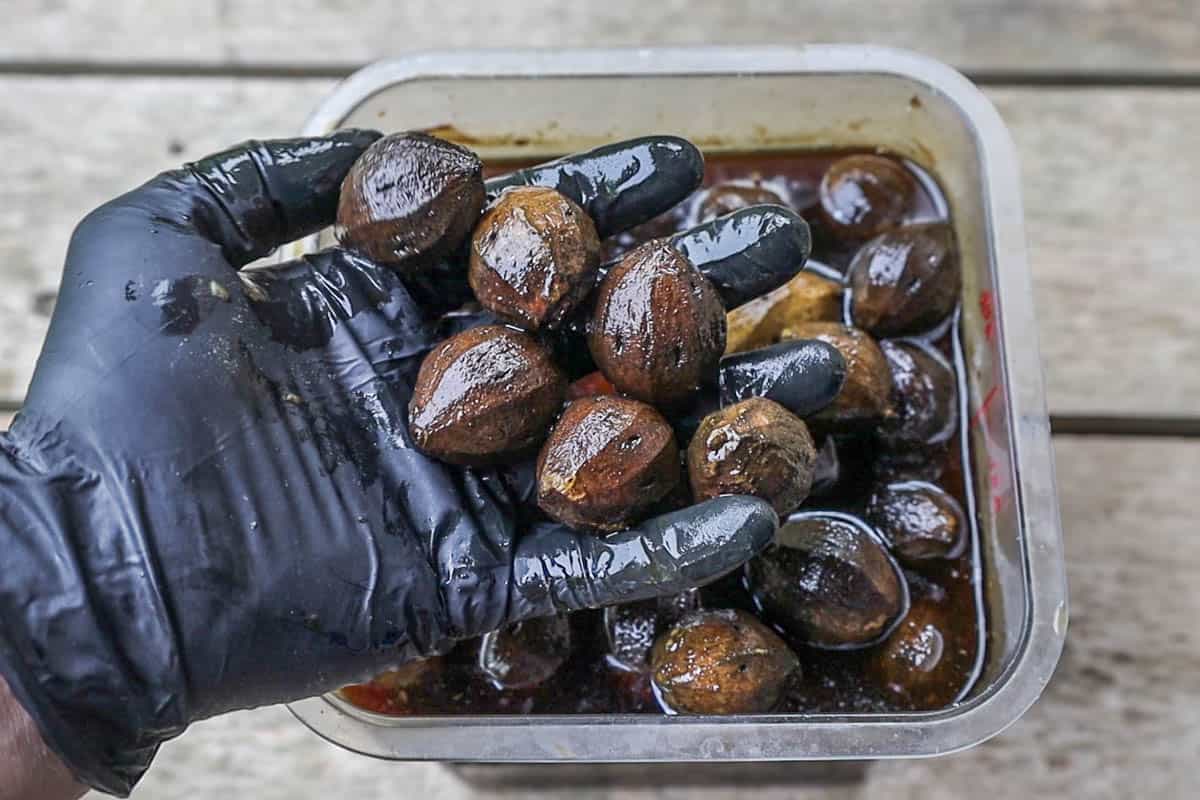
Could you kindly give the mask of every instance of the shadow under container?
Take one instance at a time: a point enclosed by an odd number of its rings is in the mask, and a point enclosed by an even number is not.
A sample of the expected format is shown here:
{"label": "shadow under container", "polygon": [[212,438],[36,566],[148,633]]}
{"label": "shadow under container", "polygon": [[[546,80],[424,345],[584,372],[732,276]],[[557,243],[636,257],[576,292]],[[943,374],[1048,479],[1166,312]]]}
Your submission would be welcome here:
{"label": "shadow under container", "polygon": [[[1067,622],[1066,580],[1049,426],[1037,341],[1016,158],[1010,136],[989,100],[963,76],[941,63],[911,53],[869,46],[833,45],[798,47],[660,48],[622,50],[445,52],[378,62],[353,75],[322,103],[304,130],[319,135],[338,128],[427,129],[471,147],[486,160],[540,160],[630,137],[660,133],[683,135],[710,153],[882,147],[936,174],[949,203],[963,267],[961,335],[968,387],[964,423],[969,433],[988,631],[983,672],[963,701],[937,712],[869,714],[777,714],[722,716],[588,715],[389,717],[357,709],[333,694],[292,703],[293,714],[322,737],[353,751],[384,759],[471,762],[631,762],[861,760],[939,755],[970,747],[1005,729],[1038,698],[1061,655]],[[322,243],[314,237],[293,247],[302,252]]]}

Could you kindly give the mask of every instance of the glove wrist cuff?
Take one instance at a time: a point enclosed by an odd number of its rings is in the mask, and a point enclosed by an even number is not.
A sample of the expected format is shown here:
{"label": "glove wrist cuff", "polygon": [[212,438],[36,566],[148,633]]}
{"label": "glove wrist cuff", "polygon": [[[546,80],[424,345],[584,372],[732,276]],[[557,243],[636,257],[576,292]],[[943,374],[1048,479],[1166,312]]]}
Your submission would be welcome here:
{"label": "glove wrist cuff", "polygon": [[[127,795],[149,764],[160,742],[182,729],[184,716],[177,701],[163,704],[163,697],[178,698],[178,692],[163,692],[163,684],[179,685],[176,660],[170,652],[147,652],[142,643],[166,641],[156,630],[168,622],[160,600],[153,596],[153,568],[138,535],[121,530],[119,507],[98,475],[71,462],[48,458],[17,445],[10,434],[0,435],[0,550],[5,556],[0,575],[0,668],[14,695],[38,725],[46,742],[81,781],[110,794]],[[101,527],[116,529],[105,533],[97,536]],[[138,622],[129,624],[130,615],[138,615]]]}

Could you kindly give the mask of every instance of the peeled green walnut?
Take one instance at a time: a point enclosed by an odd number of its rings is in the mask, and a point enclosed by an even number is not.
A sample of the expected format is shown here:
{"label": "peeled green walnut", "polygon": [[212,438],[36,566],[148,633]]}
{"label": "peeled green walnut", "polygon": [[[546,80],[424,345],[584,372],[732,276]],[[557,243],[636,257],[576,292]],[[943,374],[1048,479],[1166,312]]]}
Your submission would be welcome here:
{"label": "peeled green walnut", "polygon": [[503,318],[529,330],[557,327],[587,296],[594,286],[598,271],[601,245],[594,224],[585,211],[569,198],[548,187],[515,187],[506,190],[483,216],[473,234],[469,266],[469,282],[479,303]]}
{"label": "peeled green walnut", "polygon": [[902,481],[878,487],[871,495],[866,510],[866,517],[887,541],[892,551],[901,562],[914,566],[931,559],[950,559],[960,555],[966,542],[967,526],[965,514],[957,501],[938,486],[922,481]]}
{"label": "peeled green walnut", "polygon": [[892,405],[892,375],[885,357],[879,346],[871,336],[860,329],[833,322],[805,322],[787,327],[782,334],[783,340],[802,339],[816,339],[836,347],[846,361],[846,377],[841,390],[830,406],[809,419],[837,428],[874,424],[894,417]]}
{"label": "peeled green walnut", "polygon": [[690,398],[705,381],[715,381],[719,359],[725,350],[726,336],[725,310],[714,286],[668,240],[654,240],[637,247],[604,277],[597,290],[594,312],[589,329],[589,349],[598,367],[613,385],[630,396],[658,406],[674,406]]}
{"label": "peeled green walnut", "polygon": [[549,679],[569,657],[572,643],[570,624],[566,616],[559,615],[527,620],[487,634],[481,639],[478,663],[481,670],[498,689],[505,690],[533,688]]}
{"label": "peeled green walnut", "polygon": [[608,394],[577,399],[565,409],[540,451],[537,467],[537,497],[539,507],[552,518],[578,529],[605,532],[620,530],[638,522],[677,488],[680,482],[679,452],[671,425],[651,406],[623,397]]}
{"label": "peeled green walnut", "polygon": [[795,513],[780,529],[774,544],[746,565],[748,580],[752,595],[765,618],[813,646],[832,649],[865,648],[887,635],[906,611],[908,600],[907,587],[898,567],[866,525],[852,516],[831,512]]}
{"label": "peeled green walnut", "polygon": [[849,242],[864,241],[900,225],[913,208],[919,191],[916,179],[899,161],[885,156],[868,154],[845,156],[833,163],[823,176],[818,188],[819,204],[818,208],[822,223],[839,239]]}
{"label": "peeled green walnut", "polygon": [[568,382],[544,346],[523,332],[505,326],[493,325],[469,329],[442,342],[425,356],[418,373],[409,407],[409,429],[417,448],[442,460],[455,464],[482,465],[511,459],[532,452],[546,436],[564,400]]}
{"label": "peeled green walnut", "polygon": [[710,414],[702,420],[689,445],[687,456],[689,477],[695,499],[701,501],[724,494],[743,494],[756,496],[768,501],[779,515],[785,515],[796,509],[807,498],[813,479],[817,455],[813,440],[805,423],[778,403],[756,396]]}
{"label": "peeled green walnut", "polygon": [[789,682],[800,670],[799,660],[782,639],[750,614],[739,610],[694,611],[655,642],[651,656],[651,676],[660,704],[669,712],[688,714],[728,714],[768,712],[777,704]]}
{"label": "peeled green walnut", "polygon": [[869,241],[858,250],[848,268],[847,277],[851,293],[850,313],[854,324],[879,337],[892,337],[925,332],[946,319],[954,311],[961,289],[961,274],[953,233],[947,225],[934,224],[907,227],[885,233]]}
{"label": "peeled green walnut", "polygon": [[480,159],[466,148],[417,131],[388,135],[372,144],[352,166],[341,187],[335,230],[340,243],[378,262],[394,265],[417,273],[437,259],[453,252],[467,237],[478,220],[486,198]]}

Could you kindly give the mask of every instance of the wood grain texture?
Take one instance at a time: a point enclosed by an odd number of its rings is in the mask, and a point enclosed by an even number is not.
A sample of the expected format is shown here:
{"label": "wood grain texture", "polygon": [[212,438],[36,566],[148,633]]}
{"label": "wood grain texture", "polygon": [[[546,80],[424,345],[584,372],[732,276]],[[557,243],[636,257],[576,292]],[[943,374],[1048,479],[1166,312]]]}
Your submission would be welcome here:
{"label": "wood grain texture", "polygon": [[[755,798],[949,800],[966,797],[1021,800],[1032,797],[1194,798],[1193,762],[1200,751],[1200,637],[1193,622],[1200,607],[1200,549],[1195,547],[1194,485],[1200,470],[1200,442],[1143,441],[1057,438],[1056,444],[1059,484],[1066,539],[1072,612],[1067,648],[1055,676],[1041,700],[1010,730],[972,750],[940,759],[872,764],[861,782],[819,788],[804,784],[754,786]],[[269,800],[329,797],[385,797],[494,798],[523,796],[518,790],[465,784],[443,766],[372,761],[335,749],[308,732],[279,707],[206,721],[166,748],[134,798],[252,797]],[[746,786],[666,786],[656,789],[597,786],[537,792],[545,800],[585,797],[595,800],[660,800],[743,797]],[[788,774],[785,768],[763,766],[775,779]]]}
{"label": "wood grain texture", "polygon": [[[1087,91],[1004,89],[989,92],[1011,126],[1020,151],[1028,226],[1050,406],[1057,413],[1106,414],[1200,414],[1200,371],[1180,366],[1200,364],[1200,288],[1194,254],[1200,251],[1200,152],[1194,148],[1194,132],[1200,129],[1200,91],[1111,89]],[[279,136],[298,131],[307,113],[333,85],[328,80],[280,81],[234,79],[65,79],[0,77],[0,193],[0,267],[7,289],[0,297],[0,398],[21,398],[48,321],[47,315],[72,227],[88,210],[160,170],[251,136]]]}
{"label": "wood grain texture", "polygon": [[36,61],[70,60],[159,61],[238,65],[248,63],[359,63],[421,49],[496,46],[534,47],[763,42],[870,42],[919,50],[970,70],[1165,71],[1200,70],[1194,0],[1066,0],[1051,2],[995,2],[991,0],[895,0],[886,3],[771,0],[749,4],[712,0],[609,0],[593,3],[564,3],[553,0],[512,0],[506,3],[370,0],[202,0],[186,3],[163,3],[152,0],[7,0],[0,42],[0,59]]}

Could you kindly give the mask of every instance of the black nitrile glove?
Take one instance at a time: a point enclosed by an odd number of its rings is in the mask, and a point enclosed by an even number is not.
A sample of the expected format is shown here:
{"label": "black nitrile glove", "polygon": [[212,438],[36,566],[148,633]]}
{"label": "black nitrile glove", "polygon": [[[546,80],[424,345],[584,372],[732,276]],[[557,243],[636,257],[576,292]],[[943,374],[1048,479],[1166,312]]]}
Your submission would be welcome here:
{"label": "black nitrile glove", "polygon": [[[109,793],[126,794],[147,767],[160,743],[196,720],[230,710],[312,696],[522,618],[678,592],[727,572],[769,543],[778,522],[767,503],[725,496],[602,539],[545,523],[518,531],[515,495],[498,473],[448,467],[412,449],[405,413],[416,366],[441,334],[394,273],[347,252],[331,251],[264,271],[238,271],[251,260],[331,222],[342,176],[376,134],[350,130],[328,138],[248,144],[154,179],[89,215],[74,232],[54,319],[24,408],[0,445],[0,670],[51,746],[82,781]],[[630,179],[598,187],[588,207],[603,230],[618,228],[602,209],[621,209],[620,226],[639,221],[680,200],[698,181],[698,153],[676,140],[663,140],[650,162],[625,167]],[[612,192],[629,191],[636,210]],[[558,170],[588,171],[569,161]]]}

